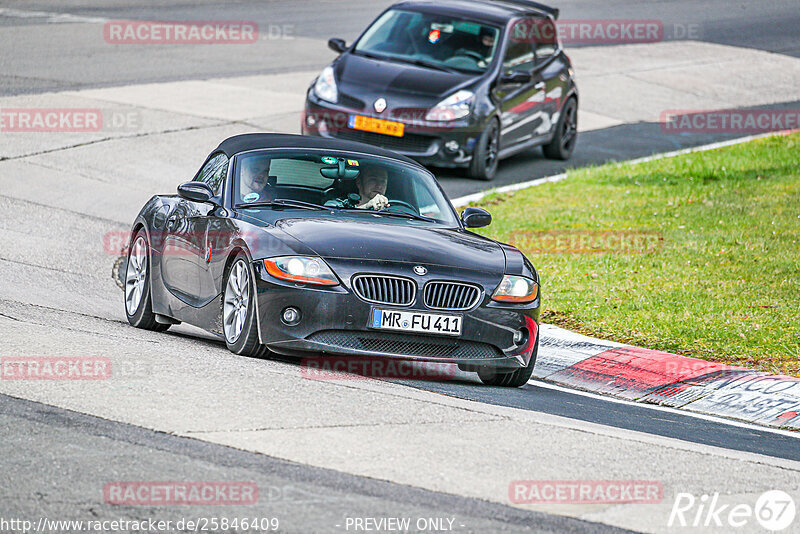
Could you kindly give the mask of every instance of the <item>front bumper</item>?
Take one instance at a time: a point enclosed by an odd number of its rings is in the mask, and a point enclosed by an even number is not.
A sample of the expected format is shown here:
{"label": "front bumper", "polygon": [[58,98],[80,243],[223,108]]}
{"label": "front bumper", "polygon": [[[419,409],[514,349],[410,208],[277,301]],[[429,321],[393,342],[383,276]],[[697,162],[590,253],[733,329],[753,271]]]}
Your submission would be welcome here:
{"label": "front bumper", "polygon": [[[419,300],[410,307],[397,307],[371,304],[360,299],[349,287],[349,275],[343,285],[325,289],[282,282],[266,273],[261,262],[256,262],[253,267],[256,274],[256,308],[260,341],[275,353],[300,357],[312,353],[370,358],[376,357],[428,362],[442,362],[459,364],[469,367],[491,367],[505,369],[516,369],[527,366],[533,356],[538,325],[539,301],[526,306],[500,306],[484,295],[476,308],[465,312],[446,312],[428,309]],[[377,330],[368,326],[374,307],[420,311],[431,313],[463,313],[462,333],[459,337]],[[282,311],[290,306],[300,309],[302,317],[298,324],[290,327],[281,320]],[[522,329],[529,334],[517,343],[514,342],[514,333]]]}
{"label": "front bumper", "polygon": [[[380,114],[374,113],[369,110],[351,108],[322,101],[309,92],[304,114],[301,120],[301,131],[305,135],[344,139],[366,143],[403,154],[425,165],[444,167],[465,167],[469,165],[478,138],[483,130],[485,125],[473,117],[448,123],[435,123],[423,120],[426,112],[406,109],[388,110]],[[405,131],[403,138],[352,129],[349,125],[350,116],[356,114],[405,123]]]}

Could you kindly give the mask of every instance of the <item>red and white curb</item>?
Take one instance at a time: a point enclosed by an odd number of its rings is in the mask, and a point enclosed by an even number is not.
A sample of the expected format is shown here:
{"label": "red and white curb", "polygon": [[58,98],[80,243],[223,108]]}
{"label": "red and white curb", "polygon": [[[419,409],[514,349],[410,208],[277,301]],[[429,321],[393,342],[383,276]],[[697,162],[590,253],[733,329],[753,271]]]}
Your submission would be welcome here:
{"label": "red and white curb", "polygon": [[535,378],[575,388],[621,398],[631,401],[661,405],[773,427],[800,431],[800,378],[769,374],[744,368],[591,338],[550,325],[541,325],[539,356],[534,371]]}
{"label": "red and white curb", "polygon": [[[761,425],[792,430],[800,430],[800,379],[757,371],[588,337],[550,325],[542,324],[538,359],[534,371],[535,378],[574,388],[643,403],[655,404],[708,415],[724,417]],[[626,161],[618,164],[635,164],[744,143],[760,138],[790,134],[798,130],[789,130],[749,136]],[[454,199],[453,206],[460,207],[479,201],[488,194],[510,192],[566,179],[568,174],[562,173],[481,192]]]}

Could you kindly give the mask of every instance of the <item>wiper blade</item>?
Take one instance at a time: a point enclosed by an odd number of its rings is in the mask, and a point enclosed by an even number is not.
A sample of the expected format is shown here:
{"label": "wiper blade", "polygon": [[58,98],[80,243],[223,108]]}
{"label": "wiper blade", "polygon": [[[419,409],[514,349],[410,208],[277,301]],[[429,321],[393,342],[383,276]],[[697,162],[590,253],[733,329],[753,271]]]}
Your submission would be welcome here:
{"label": "wiper blade", "polygon": [[355,53],[371,59],[394,61],[403,63],[412,64],[437,70],[450,73],[457,73],[457,70],[435,63],[425,61],[420,59],[389,55],[377,54],[362,50],[356,50]]}
{"label": "wiper blade", "polygon": [[420,220],[428,222],[436,222],[438,220],[424,216],[401,211],[393,211],[390,209],[376,210],[361,208],[352,208],[342,207],[340,208],[334,208],[340,211],[354,212],[366,214],[373,214],[412,219]]}
{"label": "wiper blade", "polygon": [[376,212],[376,213],[389,216],[408,218],[430,222],[436,222],[435,219],[424,216],[402,211],[393,211],[390,209],[384,209]]}
{"label": "wiper blade", "polygon": [[418,59],[413,58],[395,57],[390,57],[387,59],[395,60],[401,62],[408,63],[445,72],[452,73],[457,73],[454,69],[438,64]]}
{"label": "wiper blade", "polygon": [[356,49],[353,53],[357,54],[355,55],[359,55],[372,59],[378,59],[380,60],[387,59],[387,56],[378,54],[374,54],[374,53],[362,50]]}
{"label": "wiper blade", "polygon": [[241,204],[237,205],[237,208],[268,207],[288,207],[313,210],[326,210],[327,208],[321,205],[290,199],[275,199],[271,201],[265,201]]}

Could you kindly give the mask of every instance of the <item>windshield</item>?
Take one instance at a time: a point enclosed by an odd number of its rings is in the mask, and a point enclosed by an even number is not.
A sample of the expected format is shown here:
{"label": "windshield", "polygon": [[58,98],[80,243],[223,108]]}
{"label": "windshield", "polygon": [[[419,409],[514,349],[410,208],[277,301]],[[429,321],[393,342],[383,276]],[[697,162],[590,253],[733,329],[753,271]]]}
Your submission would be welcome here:
{"label": "windshield", "polygon": [[287,151],[267,150],[250,152],[236,156],[233,197],[237,208],[268,209],[317,209],[321,207],[350,212],[379,213],[389,216],[406,215],[409,219],[442,223],[452,226],[458,225],[453,209],[432,176],[428,172],[410,165],[388,159],[347,152],[306,149]]}
{"label": "windshield", "polygon": [[439,15],[401,10],[389,10],[373,24],[359,41],[355,49],[356,53],[367,54],[470,72],[484,72],[491,63],[498,46],[499,28],[481,23]]}

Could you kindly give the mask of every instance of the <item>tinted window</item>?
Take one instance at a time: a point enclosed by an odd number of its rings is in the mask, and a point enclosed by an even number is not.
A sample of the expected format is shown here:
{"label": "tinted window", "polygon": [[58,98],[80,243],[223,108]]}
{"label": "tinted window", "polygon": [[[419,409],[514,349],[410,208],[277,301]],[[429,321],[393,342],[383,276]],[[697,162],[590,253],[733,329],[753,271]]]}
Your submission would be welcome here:
{"label": "tinted window", "polygon": [[510,41],[503,61],[504,71],[508,73],[515,71],[531,71],[535,63],[534,50],[530,43],[523,41]]}
{"label": "tinted window", "polygon": [[202,181],[209,185],[214,192],[215,195],[219,195],[221,190],[222,185],[227,174],[229,161],[227,157],[223,154],[218,154],[210,159],[199,172],[194,181]]}
{"label": "tinted window", "polygon": [[553,21],[549,19],[541,19],[537,20],[537,27],[539,28],[538,35],[535,36],[534,41],[537,59],[539,61],[543,61],[553,56],[558,48],[557,31],[556,27]]}
{"label": "tinted window", "polygon": [[[253,209],[272,209],[272,205],[257,205],[281,199],[298,201],[324,206],[336,211],[342,209],[344,213],[355,213],[361,208],[367,214],[371,209],[363,206],[378,195],[385,196],[389,203],[388,210],[427,216],[440,223],[457,226],[457,219],[448,201],[429,172],[412,165],[388,159],[344,152],[308,149],[255,151],[237,156],[233,177],[235,205],[242,210],[253,204]],[[415,224],[426,224],[423,220]]]}
{"label": "tinted window", "polygon": [[535,64],[535,58],[532,34],[536,32],[535,19],[525,18],[516,21],[512,26],[509,33],[508,43],[505,55],[503,59],[503,66],[504,72],[509,73],[515,71],[531,71]]}
{"label": "tinted window", "polygon": [[500,31],[497,27],[461,18],[404,10],[394,9],[388,11],[377,20],[366,32],[355,48],[356,53],[361,52],[392,59],[421,62],[447,68],[472,72],[484,72],[492,62],[498,47]]}

